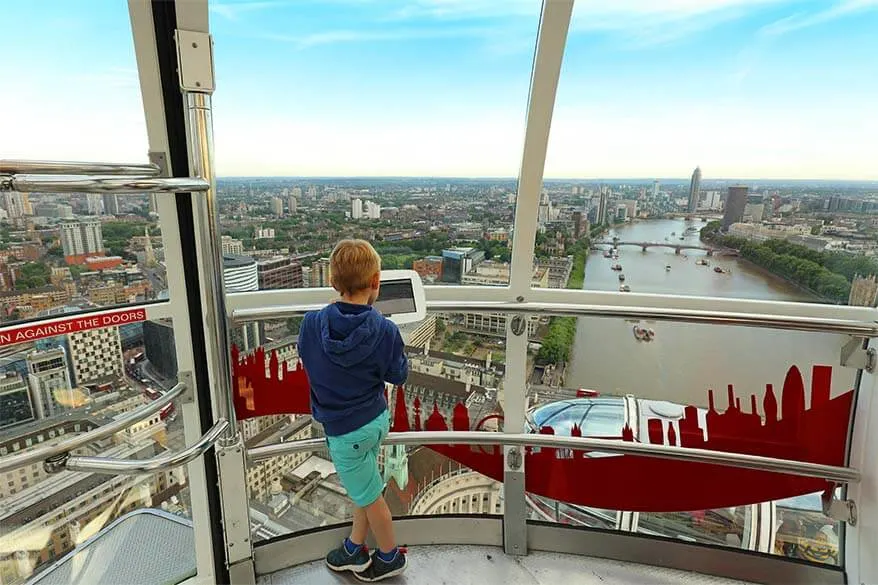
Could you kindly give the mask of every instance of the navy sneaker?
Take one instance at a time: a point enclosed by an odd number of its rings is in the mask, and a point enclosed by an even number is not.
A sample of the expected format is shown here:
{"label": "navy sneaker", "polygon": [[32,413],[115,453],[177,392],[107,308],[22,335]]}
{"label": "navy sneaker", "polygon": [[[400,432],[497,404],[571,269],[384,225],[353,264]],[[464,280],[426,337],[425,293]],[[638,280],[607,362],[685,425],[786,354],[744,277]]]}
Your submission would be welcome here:
{"label": "navy sneaker", "polygon": [[359,547],[357,551],[352,554],[348,552],[343,542],[343,545],[329,552],[326,557],[326,564],[331,570],[339,572],[348,571],[359,572],[368,569],[372,563],[372,559],[369,554],[365,546]]}
{"label": "navy sneaker", "polygon": [[370,582],[380,581],[395,576],[400,575],[406,569],[407,563],[405,554],[402,550],[398,550],[392,561],[385,561],[379,556],[377,550],[372,556],[372,561],[370,566],[362,572],[355,572],[354,576],[361,581]]}

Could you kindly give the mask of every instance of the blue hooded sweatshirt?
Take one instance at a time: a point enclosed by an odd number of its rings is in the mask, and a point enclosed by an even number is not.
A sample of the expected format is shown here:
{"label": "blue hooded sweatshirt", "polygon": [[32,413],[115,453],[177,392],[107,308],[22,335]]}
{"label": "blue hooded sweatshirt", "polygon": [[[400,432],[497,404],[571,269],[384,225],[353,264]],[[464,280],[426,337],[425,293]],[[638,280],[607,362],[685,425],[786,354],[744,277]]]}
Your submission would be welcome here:
{"label": "blue hooded sweatshirt", "polygon": [[298,340],[298,350],[310,382],[311,407],[314,418],[323,425],[327,436],[342,435],[358,429],[374,419],[387,409],[384,381],[399,385],[405,382],[408,372],[408,362],[404,352],[404,344],[397,326],[370,306],[337,301],[319,311],[306,314],[301,325]]}

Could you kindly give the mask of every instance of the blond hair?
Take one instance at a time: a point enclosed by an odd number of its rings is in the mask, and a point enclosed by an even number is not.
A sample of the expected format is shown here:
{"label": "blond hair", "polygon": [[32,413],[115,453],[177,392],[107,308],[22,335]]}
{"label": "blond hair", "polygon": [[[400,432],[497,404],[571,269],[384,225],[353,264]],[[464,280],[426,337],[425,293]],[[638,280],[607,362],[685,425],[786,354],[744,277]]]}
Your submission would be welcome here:
{"label": "blond hair", "polygon": [[371,280],[381,269],[381,259],[377,252],[369,242],[361,239],[346,239],[338,242],[330,256],[330,280],[333,287],[342,294],[353,293],[369,288],[371,284]]}

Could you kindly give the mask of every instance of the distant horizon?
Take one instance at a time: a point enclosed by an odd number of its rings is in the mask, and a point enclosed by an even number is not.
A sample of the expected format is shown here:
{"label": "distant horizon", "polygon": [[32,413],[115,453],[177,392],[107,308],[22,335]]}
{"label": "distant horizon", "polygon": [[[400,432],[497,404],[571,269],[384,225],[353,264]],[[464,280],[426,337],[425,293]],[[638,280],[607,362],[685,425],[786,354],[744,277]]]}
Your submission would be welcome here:
{"label": "distant horizon", "polygon": [[[265,175],[216,175],[218,180],[277,179],[303,181],[312,180],[328,181],[335,180],[360,180],[365,181],[398,180],[468,181],[477,181],[482,182],[491,181],[514,182],[518,181],[517,177],[505,176],[448,176],[426,175]],[[802,178],[703,178],[700,184],[723,183],[747,184],[758,183],[849,183],[878,185],[878,179],[836,179]],[[571,178],[559,177],[548,177],[543,179],[543,183],[582,183],[611,182],[616,183],[651,184],[655,181],[661,183],[690,183],[690,178],[662,177],[658,178],[626,177]]]}

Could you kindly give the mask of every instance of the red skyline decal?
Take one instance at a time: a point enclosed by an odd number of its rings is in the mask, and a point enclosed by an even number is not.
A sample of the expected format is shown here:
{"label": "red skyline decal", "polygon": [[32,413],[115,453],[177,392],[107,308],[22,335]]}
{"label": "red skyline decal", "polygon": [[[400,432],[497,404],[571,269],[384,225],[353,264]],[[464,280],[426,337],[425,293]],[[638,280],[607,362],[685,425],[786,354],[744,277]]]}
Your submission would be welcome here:
{"label": "red skyline decal", "polygon": [[[833,486],[824,480],[716,465],[629,455],[610,455],[550,448],[526,448],[526,487],[531,493],[574,504],[620,510],[666,512],[721,508],[786,498],[821,491]],[[798,367],[789,367],[779,396],[769,383],[761,400],[751,393],[747,411],[731,385],[727,388],[725,410],[719,412],[713,389],[708,389],[708,410],[686,405],[683,418],[676,422],[655,417],[648,419],[640,441],[841,466],[845,466],[853,390],[830,399],[832,366],[812,366],[810,403],[806,409],[805,381]],[[267,362],[263,347],[246,356],[233,347],[236,415],[241,419],[273,414],[310,414],[310,391],[306,373],[300,363],[294,368],[282,362],[273,350]],[[435,403],[427,406],[416,395],[409,409],[404,386],[394,391],[392,432],[464,430],[480,429],[484,421],[473,421],[465,404],[457,403],[448,420]],[[496,480],[503,481],[503,462],[500,447],[472,447],[464,445],[427,445],[431,449]],[[634,441],[634,430],[622,427],[617,437],[599,437]],[[544,427],[539,432],[554,435],[554,428]],[[582,430],[574,426],[571,434],[582,437]]]}

